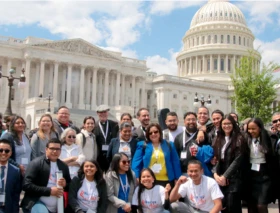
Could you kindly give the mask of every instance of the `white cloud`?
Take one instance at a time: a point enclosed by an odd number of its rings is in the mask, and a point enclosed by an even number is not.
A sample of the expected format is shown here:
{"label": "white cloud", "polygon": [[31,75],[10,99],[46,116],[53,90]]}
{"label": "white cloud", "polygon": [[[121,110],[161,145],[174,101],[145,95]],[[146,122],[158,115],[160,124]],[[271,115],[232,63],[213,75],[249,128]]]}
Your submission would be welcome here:
{"label": "white cloud", "polygon": [[270,62],[274,62],[280,64],[280,57],[279,59],[280,51],[280,38],[279,38],[275,40],[270,42],[265,42],[258,39],[255,40],[254,45],[254,46],[257,50],[258,47],[262,57],[262,62],[266,63],[266,64]]}
{"label": "white cloud", "polygon": [[158,74],[164,74],[173,75],[177,75],[177,66],[176,57],[178,53],[179,52],[174,52],[173,49],[170,49],[169,52],[169,58],[165,58],[160,56],[161,55],[156,55],[147,57],[146,62],[147,60],[147,67]]}
{"label": "white cloud", "polygon": [[181,9],[193,6],[203,5],[201,4],[206,2],[204,1],[197,0],[189,1],[191,0],[179,1],[175,1],[177,0],[171,1],[167,1],[158,0],[151,2],[150,9],[150,13],[153,14],[165,15],[170,13],[174,10],[177,9]]}

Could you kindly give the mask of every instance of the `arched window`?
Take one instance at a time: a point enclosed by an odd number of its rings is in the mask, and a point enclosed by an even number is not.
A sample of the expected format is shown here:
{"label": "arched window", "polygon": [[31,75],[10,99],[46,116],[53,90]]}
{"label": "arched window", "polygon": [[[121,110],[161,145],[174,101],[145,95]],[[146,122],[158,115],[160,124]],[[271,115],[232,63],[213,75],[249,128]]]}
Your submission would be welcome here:
{"label": "arched window", "polygon": [[204,45],[205,37],[203,35],[202,38],[201,44]]}
{"label": "arched window", "polygon": [[230,35],[227,35],[227,43],[230,44]]}
{"label": "arched window", "polygon": [[221,35],[221,43],[224,43],[224,37],[225,36]]}
{"label": "arched window", "polygon": [[241,37],[239,35],[239,45],[241,45]]}
{"label": "arched window", "polygon": [[231,72],[231,59],[228,59],[228,72]]}
{"label": "arched window", "polygon": [[233,36],[233,44],[236,44],[236,38],[237,37]]}
{"label": "arched window", "polygon": [[224,59],[221,59],[220,65],[221,69],[220,67],[221,71],[225,72],[224,71]]}
{"label": "arched window", "polygon": [[214,38],[214,43],[217,43],[217,35],[215,35]]}
{"label": "arched window", "polygon": [[211,44],[211,35],[208,35],[208,42],[206,43]]}
{"label": "arched window", "polygon": [[217,70],[218,68],[218,62],[217,61],[219,60],[215,59],[214,60],[214,70]]}
{"label": "arched window", "polygon": [[198,36],[197,38],[196,45],[200,45],[199,38]]}
{"label": "arched window", "polygon": [[207,71],[210,72],[210,59],[207,59]]}

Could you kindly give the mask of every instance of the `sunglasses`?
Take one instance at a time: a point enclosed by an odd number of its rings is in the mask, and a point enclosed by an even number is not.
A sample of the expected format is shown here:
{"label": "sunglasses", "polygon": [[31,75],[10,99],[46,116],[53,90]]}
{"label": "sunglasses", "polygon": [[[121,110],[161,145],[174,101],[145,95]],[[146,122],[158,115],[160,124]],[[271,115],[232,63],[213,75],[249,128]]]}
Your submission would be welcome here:
{"label": "sunglasses", "polygon": [[77,137],[75,136],[69,135],[71,136],[66,137],[70,139],[72,138],[75,139]]}
{"label": "sunglasses", "polygon": [[160,131],[155,131],[153,132],[149,132],[149,135],[158,134],[159,132]]}
{"label": "sunglasses", "polygon": [[4,153],[8,154],[11,150],[7,149],[0,149],[0,153],[6,152]]}
{"label": "sunglasses", "polygon": [[61,148],[54,148],[53,147],[49,148],[51,151],[61,151]]}
{"label": "sunglasses", "polygon": [[274,124],[278,122],[279,120],[280,122],[280,119],[275,119],[277,120],[273,120],[272,123]]}
{"label": "sunglasses", "polygon": [[130,164],[131,161],[130,160],[126,161],[127,160],[123,160],[122,162],[121,160],[122,164]]}

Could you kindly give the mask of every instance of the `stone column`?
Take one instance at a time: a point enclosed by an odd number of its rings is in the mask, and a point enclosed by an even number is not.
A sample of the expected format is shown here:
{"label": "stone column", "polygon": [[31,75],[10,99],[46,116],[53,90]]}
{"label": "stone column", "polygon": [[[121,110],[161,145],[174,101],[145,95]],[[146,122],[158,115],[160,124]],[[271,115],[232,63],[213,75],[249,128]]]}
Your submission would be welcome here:
{"label": "stone column", "polygon": [[228,73],[229,72],[228,67],[228,54],[226,54],[225,65],[225,72]]}
{"label": "stone column", "polygon": [[92,85],[92,95],[91,106],[91,110],[95,110],[97,105],[96,103],[97,101],[96,97],[97,99],[97,74],[98,68],[93,68],[93,72]]}
{"label": "stone column", "polygon": [[236,64],[236,55],[234,55],[233,60],[233,71],[235,74]]}
{"label": "stone column", "polygon": [[72,108],[71,97],[72,80],[72,66],[73,66],[72,64],[68,64],[67,82],[67,90],[66,103],[65,103],[68,108]]}
{"label": "stone column", "polygon": [[189,63],[189,75],[191,75],[193,70],[192,67],[192,58],[190,56]]}
{"label": "stone column", "polygon": [[138,107],[147,107],[146,100],[147,99],[146,92],[146,88],[145,90],[146,85],[145,78],[142,79],[142,83],[141,90],[142,90],[141,95],[141,106]]}
{"label": "stone column", "polygon": [[123,74],[122,73],[122,77],[121,90],[121,105],[125,105],[125,77],[127,77]]}
{"label": "stone column", "polygon": [[106,105],[108,105],[108,100],[109,90],[108,92],[109,86],[109,74],[110,70],[105,70],[105,75],[104,90],[104,96],[103,94],[104,99],[103,103]]}
{"label": "stone column", "polygon": [[46,84],[50,84],[48,86],[48,94],[46,95],[49,95],[49,93],[52,93],[53,87],[53,78],[54,74],[53,76],[54,68],[54,66],[51,62],[49,65],[49,82]]}
{"label": "stone column", "polygon": [[184,74],[183,76],[186,77],[188,73],[187,66],[187,59],[184,60],[185,64],[185,68],[184,71],[185,69]]}
{"label": "stone column", "polygon": [[85,84],[84,86],[85,71],[85,67],[83,66],[81,66],[80,78],[79,93],[79,103],[78,108],[81,109],[85,109],[84,98],[84,90]]}
{"label": "stone column", "polygon": [[40,70],[40,74],[39,87],[39,95],[45,96],[44,95],[44,81],[45,65],[45,61],[41,60]]}
{"label": "stone column", "polygon": [[53,89],[53,100],[57,102],[58,98],[58,70],[59,64],[56,60],[54,63],[54,77],[53,86],[54,84]]}
{"label": "stone column", "polygon": [[114,97],[114,90],[115,92],[114,84],[115,74],[113,71],[110,75],[109,80],[109,86],[110,84],[109,89],[109,98],[108,102],[110,106],[114,106],[114,100],[115,102]]}
{"label": "stone column", "polygon": [[26,84],[24,96],[25,96],[25,100],[27,100],[29,97],[29,92],[30,78],[30,74],[31,60],[30,58],[26,58],[26,66],[25,70]]}
{"label": "stone column", "polygon": [[198,74],[198,56],[196,56],[196,63],[195,74]]}
{"label": "stone column", "polygon": [[206,69],[205,68],[206,63],[205,62],[205,55],[203,55],[203,62],[202,71],[203,73],[207,73]]}
{"label": "stone column", "polygon": [[35,82],[33,83],[35,83],[34,87],[35,85],[34,89],[35,88],[34,92],[34,96],[37,97],[39,96],[39,90],[38,92],[40,77],[40,64],[38,63],[36,63],[35,74]]}
{"label": "stone column", "polygon": [[61,97],[61,103],[64,104],[65,104],[66,98],[65,99],[66,84],[66,69],[67,68],[63,67],[62,76],[62,90],[61,94],[62,92]]}
{"label": "stone column", "polygon": [[135,76],[132,76],[132,93],[131,100],[131,104],[133,107],[135,103],[136,89],[135,80]]}
{"label": "stone column", "polygon": [[90,87],[91,85],[90,84],[91,74],[93,74],[89,71],[87,71],[86,74],[87,78],[86,76],[86,85],[85,83],[86,87],[86,91],[87,89],[86,93],[86,97],[84,101],[85,107],[86,110],[90,110],[90,94],[91,90]]}
{"label": "stone column", "polygon": [[210,73],[213,73],[213,55],[211,53],[210,58]]}
{"label": "stone column", "polygon": [[98,83],[98,87],[99,89],[97,90],[101,92],[98,92],[97,96],[98,104],[97,104],[98,106],[102,104],[103,102],[102,98],[104,95],[104,88],[102,88],[103,84],[102,83],[103,77],[103,73],[99,72],[98,79],[99,77]]}
{"label": "stone column", "polygon": [[218,55],[217,64],[217,68],[219,70],[217,70],[219,74],[221,71],[221,58],[219,53]]}
{"label": "stone column", "polygon": [[115,103],[116,106],[120,105],[120,77],[121,73],[119,72],[117,72],[116,87]]}

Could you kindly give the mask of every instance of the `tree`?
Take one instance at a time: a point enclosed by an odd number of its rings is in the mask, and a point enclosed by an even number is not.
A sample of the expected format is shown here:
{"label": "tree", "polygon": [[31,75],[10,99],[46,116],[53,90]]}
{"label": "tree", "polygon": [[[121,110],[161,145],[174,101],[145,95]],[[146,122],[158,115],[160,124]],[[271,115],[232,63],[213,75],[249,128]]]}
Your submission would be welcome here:
{"label": "tree", "polygon": [[272,62],[262,65],[261,72],[254,69],[255,62],[257,59],[255,55],[250,51],[249,56],[245,56],[241,58],[240,66],[235,68],[235,74],[231,75],[232,84],[234,87],[234,94],[231,99],[236,103],[236,108],[239,115],[242,119],[249,117],[258,117],[262,119],[265,124],[270,121],[272,114],[272,109],[271,105],[276,98],[276,90],[277,80],[273,79],[272,72],[279,66]]}

